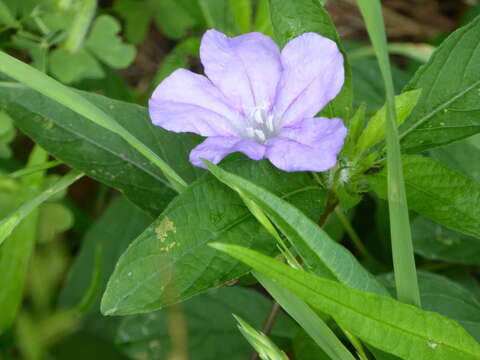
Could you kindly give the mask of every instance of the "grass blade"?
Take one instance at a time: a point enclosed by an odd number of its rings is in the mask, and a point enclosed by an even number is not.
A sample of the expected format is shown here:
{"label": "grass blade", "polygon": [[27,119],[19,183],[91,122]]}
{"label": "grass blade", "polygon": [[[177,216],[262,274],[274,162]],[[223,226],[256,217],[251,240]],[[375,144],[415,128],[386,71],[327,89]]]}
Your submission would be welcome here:
{"label": "grass blade", "polygon": [[119,135],[139,152],[159,168],[172,185],[178,192],[182,192],[187,186],[186,182],[163,160],[144,144],[119,124],[110,116],[102,110],[87,100],[78,93],[30,66],[0,51],[0,71],[11,77],[74,111],[97,124]]}
{"label": "grass blade", "polygon": [[380,2],[376,0],[356,0],[364,18],[379,64],[386,89],[387,117],[386,135],[388,171],[388,193],[392,252],[396,282],[397,296],[401,301],[419,306],[421,305],[415,264],[410,225],[401,160],[401,156],[396,118],[394,90],[386,39],[385,29]]}
{"label": "grass blade", "polygon": [[332,360],[355,360],[355,358],[345,347],[333,332],[317,314],[301,299],[286,289],[260,273],[254,271],[254,275],[261,284],[289,315],[298,322],[298,323],[308,334]]}
{"label": "grass blade", "polygon": [[480,359],[480,344],[472,337],[456,322],[437,313],[425,311],[409,304],[403,303],[389,297],[358,290],[331,280],[322,278],[300,270],[296,270],[267,256],[241,246],[229,244],[211,243],[211,246],[243,262],[277,283],[291,291],[316,309],[333,317],[340,326],[367,343],[381,350],[397,356],[405,360],[450,360],[454,359],[475,360]]}
{"label": "grass blade", "polygon": [[12,214],[1,221],[0,222],[0,246],[4,240],[8,237],[19,223],[41,204],[57,193],[65,189],[83,176],[83,174],[73,169],[72,171],[63,177],[57,182],[49,188],[37,196],[21,206]]}

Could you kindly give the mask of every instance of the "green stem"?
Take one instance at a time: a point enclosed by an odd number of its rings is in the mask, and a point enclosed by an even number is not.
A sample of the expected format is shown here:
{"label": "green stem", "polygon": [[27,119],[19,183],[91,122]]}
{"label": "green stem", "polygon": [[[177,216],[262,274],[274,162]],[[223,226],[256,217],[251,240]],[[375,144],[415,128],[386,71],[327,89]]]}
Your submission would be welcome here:
{"label": "green stem", "polygon": [[358,251],[361,255],[367,258],[373,258],[372,256],[362,242],[360,238],[351,224],[348,218],[344,212],[343,212],[339,206],[335,207],[335,212],[337,216],[348,235],[354,245]]}
{"label": "green stem", "polygon": [[394,89],[387,47],[387,43],[381,5],[379,0],[356,0],[363,15],[372,44],[375,50],[386,89],[387,101],[387,134],[388,194],[392,249],[397,295],[398,300],[418,306],[421,306],[414,256],[404,181],[402,168],[400,147],[396,119]]}

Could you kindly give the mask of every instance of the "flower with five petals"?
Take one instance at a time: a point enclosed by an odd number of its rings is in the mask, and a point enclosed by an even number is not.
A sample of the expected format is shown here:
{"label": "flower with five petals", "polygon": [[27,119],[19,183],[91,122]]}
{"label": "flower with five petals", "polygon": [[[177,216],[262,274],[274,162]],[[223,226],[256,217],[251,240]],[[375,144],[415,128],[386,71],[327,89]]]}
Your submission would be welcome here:
{"label": "flower with five petals", "polygon": [[157,87],[149,102],[150,115],[154,124],[173,132],[192,132],[208,138],[190,152],[190,162],[197,166],[203,166],[202,157],[216,164],[230,153],[241,152],[256,161],[267,157],[277,168],[287,171],[326,171],[335,165],[347,132],[342,120],[337,118],[314,117],[318,112],[340,92],[344,82],[343,57],[335,42],[314,33],[306,33],[292,40],[281,50],[273,40],[261,33],[251,33],[231,38],[215,30],[209,30],[203,36],[200,49],[200,57],[207,77],[182,69],[176,70]]}

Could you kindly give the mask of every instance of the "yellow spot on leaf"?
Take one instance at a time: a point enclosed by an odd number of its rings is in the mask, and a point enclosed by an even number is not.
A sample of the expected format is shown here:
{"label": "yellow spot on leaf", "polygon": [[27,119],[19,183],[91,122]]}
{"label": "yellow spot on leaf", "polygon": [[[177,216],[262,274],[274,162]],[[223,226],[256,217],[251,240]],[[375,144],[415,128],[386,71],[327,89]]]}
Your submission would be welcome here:
{"label": "yellow spot on leaf", "polygon": [[155,229],[155,234],[156,232],[157,238],[161,241],[159,242],[163,242],[166,240],[169,231],[176,233],[176,228],[173,222],[167,217],[165,217]]}

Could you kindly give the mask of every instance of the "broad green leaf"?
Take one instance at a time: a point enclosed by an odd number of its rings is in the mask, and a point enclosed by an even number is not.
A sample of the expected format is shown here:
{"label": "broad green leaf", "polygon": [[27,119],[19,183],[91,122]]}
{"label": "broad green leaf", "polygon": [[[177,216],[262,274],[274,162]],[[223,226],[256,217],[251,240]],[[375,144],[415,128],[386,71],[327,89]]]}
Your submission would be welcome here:
{"label": "broad green leaf", "polygon": [[[186,9],[181,5],[179,0],[148,0],[151,13],[157,26],[161,31],[164,34],[168,37],[175,39],[180,39],[186,35],[187,31],[195,25],[196,21]],[[139,6],[145,6],[144,4]]]}
{"label": "broad green leaf", "polygon": [[[213,290],[177,305],[186,322],[188,334],[188,353],[191,359],[200,360],[222,359],[235,360],[245,360],[251,355],[252,349],[239,332],[232,314],[240,316],[256,328],[261,328],[272,305],[271,301],[254,290],[233,286]],[[162,360],[166,359],[171,348],[171,334],[169,334],[168,324],[170,307],[160,311],[121,318],[121,322],[116,341],[133,359],[145,353],[150,360]],[[288,339],[298,328],[284,313],[280,313],[270,334],[275,341]]]}
{"label": "broad green leaf", "polygon": [[259,280],[262,285],[269,293],[293,319],[297,321],[301,328],[305,330],[324,352],[329,355],[329,359],[336,360],[356,360],[353,356],[345,347],[336,336],[315,311],[314,311],[301,299],[283,287],[278,285],[273,281],[257,272],[254,272],[254,276]]}
{"label": "broad green leaf", "polygon": [[55,77],[64,83],[69,84],[87,78],[102,78],[105,74],[105,73],[98,61],[87,51],[85,49],[81,49],[76,52],[71,53],[62,48],[58,48],[49,53],[48,60],[49,72]]}
{"label": "broad green leaf", "polygon": [[[208,243],[218,240],[245,245],[271,253],[276,252],[276,243],[266,230],[251,215],[239,197],[209,174],[189,185],[187,190],[171,202],[166,209],[153,224],[138,237],[121,257],[111,278],[102,300],[102,313],[109,315],[123,315],[156,310],[232,281],[248,272],[248,268],[237,262],[218,258],[218,253],[208,247]],[[232,157],[224,163],[228,168],[245,176],[275,192],[279,196],[295,204],[314,218],[319,218],[325,204],[325,194],[307,173],[285,173],[276,169],[266,160],[257,162],[248,160],[242,157]]]}
{"label": "broad green leaf", "polygon": [[196,0],[199,5],[203,15],[207,28],[213,28],[222,32],[230,36],[236,34],[236,31],[233,17],[231,16],[230,5],[229,1],[223,0]]}
{"label": "broad green leaf", "polygon": [[350,114],[352,109],[352,87],[350,66],[340,43],[339,36],[329,15],[318,0],[270,0],[270,8],[273,26],[276,37],[280,45],[284,46],[287,42],[300,35],[307,32],[315,32],[328,38],[336,42],[344,55],[345,77],[345,82],[342,90],[339,95],[322,110],[322,114],[330,118],[339,117],[346,121],[350,118]]}
{"label": "broad green leaf", "polygon": [[312,275],[300,270],[296,270],[278,261],[252,250],[236,245],[218,243],[213,245],[217,249],[242,261],[264,275],[293,292],[316,309],[330,315],[345,329],[365,342],[381,350],[407,360],[449,360],[453,359],[472,360],[480,358],[480,344],[474,339],[457,323],[436,313],[424,311],[414,306],[399,302],[391,298],[354,289],[339,283]]}
{"label": "broad green leaf", "polygon": [[259,0],[256,7],[255,12],[255,30],[271,37],[273,37],[273,33],[274,33],[270,15],[269,0]]}
{"label": "broad green leaf", "polygon": [[[480,204],[480,183],[474,181],[455,171],[445,167],[432,159],[420,156],[404,156],[402,160],[405,171],[405,182],[407,194],[407,200],[409,208],[447,227],[480,239]],[[382,198],[386,199],[386,171],[383,170],[374,174],[367,175],[366,178],[376,193]]]}
{"label": "broad green leaf", "polygon": [[[95,124],[100,126],[119,136],[155,165],[165,176],[173,188],[180,192],[186,188],[187,184],[166,162],[118,122],[109,114],[73,90],[58,82],[43,73],[15,58],[1,51],[0,52],[0,71],[6,75],[24,84],[37,91],[44,96],[55,101],[89,120]],[[3,100],[8,99],[8,95]]]}
{"label": "broad green leaf", "polygon": [[402,127],[400,133],[403,150],[409,152],[418,152],[458,140],[480,132],[480,109],[478,105],[478,100],[480,92],[480,58],[477,54],[480,48],[478,37],[480,30],[480,16],[473,21],[451,34],[436,51],[428,63],[421,68],[407,86],[405,90],[422,89],[422,93],[417,105]]}
{"label": "broad green leaf", "polygon": [[444,165],[461,173],[469,177],[478,182],[480,182],[480,161],[472,161],[472,159],[480,159],[480,147],[475,146],[475,137],[463,141],[457,142],[444,146],[430,150],[429,153],[430,157],[440,162]]}
{"label": "broad green leaf", "polygon": [[90,34],[85,44],[88,49],[99,59],[111,67],[120,69],[129,66],[136,56],[136,50],[134,46],[130,44],[125,44],[118,35],[121,29],[120,23],[113,17],[109,15],[102,15],[97,18],[93,24]]}
{"label": "broad green leaf", "polygon": [[321,228],[298,209],[266,189],[256,185],[249,181],[219,168],[212,164],[208,164],[208,168],[218,179],[234,189],[239,190],[257,204],[270,218],[289,240],[303,260],[308,270],[325,277],[336,280],[358,289],[388,295],[384,287],[369,273],[361,266],[352,254],[341,245],[333,241]]}
{"label": "broad green leaf", "polygon": [[230,0],[230,7],[235,24],[238,29],[240,33],[247,33],[251,31],[252,18],[253,8],[252,0]]}
{"label": "broad green leaf", "polygon": [[287,355],[275,345],[275,343],[268,338],[268,336],[258,331],[238,316],[233,314],[238,324],[238,328],[243,335],[256,351],[260,359],[265,360],[287,360],[289,359]]}
{"label": "broad green leaf", "polygon": [[139,235],[151,222],[152,218],[136,207],[123,197],[115,198],[98,221],[89,229],[84,238],[79,252],[75,259],[59,297],[59,304],[65,308],[72,308],[78,305],[89,288],[91,280],[95,272],[95,253],[100,252],[100,260],[101,266],[99,272],[101,277],[99,286],[100,291],[94,295],[94,302],[88,312],[84,315],[82,323],[82,331],[106,340],[113,341],[116,335],[116,331],[121,318],[107,318],[100,315],[100,299],[103,291],[119,257],[135,237]]}
{"label": "broad green leaf", "polygon": [[480,240],[446,228],[424,217],[417,217],[412,223],[412,231],[414,242],[414,248],[416,253],[421,255],[426,258],[434,260],[440,260],[454,263],[470,265],[476,265],[480,266]]}
{"label": "broad green leaf", "polygon": [[[462,286],[444,276],[420,271],[419,274],[419,284],[422,302],[422,305],[425,310],[437,312],[445,316],[455,320],[461,325],[478,341],[480,341],[480,303],[471,292]],[[393,286],[393,275],[390,274],[380,277],[386,281],[386,285],[394,291]]]}
{"label": "broad green leaf", "polygon": [[115,0],[113,7],[114,11],[118,13],[125,21],[125,36],[128,41],[134,44],[138,44],[142,42],[147,34],[151,20],[151,10],[149,6],[146,6],[146,2],[141,2],[137,0]]}
{"label": "broad green leaf", "polygon": [[72,184],[77,180],[83,176],[83,174],[73,170],[62,178],[56,183],[44,191],[27,202],[24,203],[10,215],[0,221],[0,246],[7,239],[18,224],[43,203],[58,192],[62,191]]}
{"label": "broad green leaf", "polygon": [[[0,87],[0,103],[7,103],[6,109],[18,127],[57,158],[97,180],[118,189],[137,205],[155,215],[159,213],[175,194],[166,181],[161,171],[150,163],[128,144],[117,135],[95,124],[71,110],[40,94],[21,85],[4,83]],[[187,180],[192,182],[202,171],[188,163],[188,152],[199,142],[189,134],[174,134],[152,125],[146,109],[136,105],[113,100],[94,94],[81,93],[85,98],[112,115],[114,119],[136,137],[140,139],[151,149],[169,163]]]}
{"label": "broad green leaf", "polygon": [[[378,75],[380,71],[377,63],[374,59],[366,58],[358,58],[356,59],[349,59],[352,72],[353,94],[354,92],[354,105],[357,107],[363,104],[367,104],[367,114],[371,115],[385,104],[385,92],[382,80]],[[399,94],[403,88],[410,79],[410,75],[408,73],[392,64],[391,69],[396,93]]]}
{"label": "broad green leaf", "polygon": [[[359,137],[357,145],[357,156],[360,156],[370,149],[379,142],[385,139],[386,133],[386,115],[387,109],[385,105],[369,120],[365,129]],[[414,91],[405,92],[395,98],[396,109],[396,121],[399,126],[402,124],[413,109],[416,104],[421,93],[421,90],[412,90]]]}
{"label": "broad green leaf", "polygon": [[314,359],[317,360],[331,360],[313,340],[306,332],[301,330],[297,334],[293,339],[293,343],[294,355],[296,360],[310,360]]}

